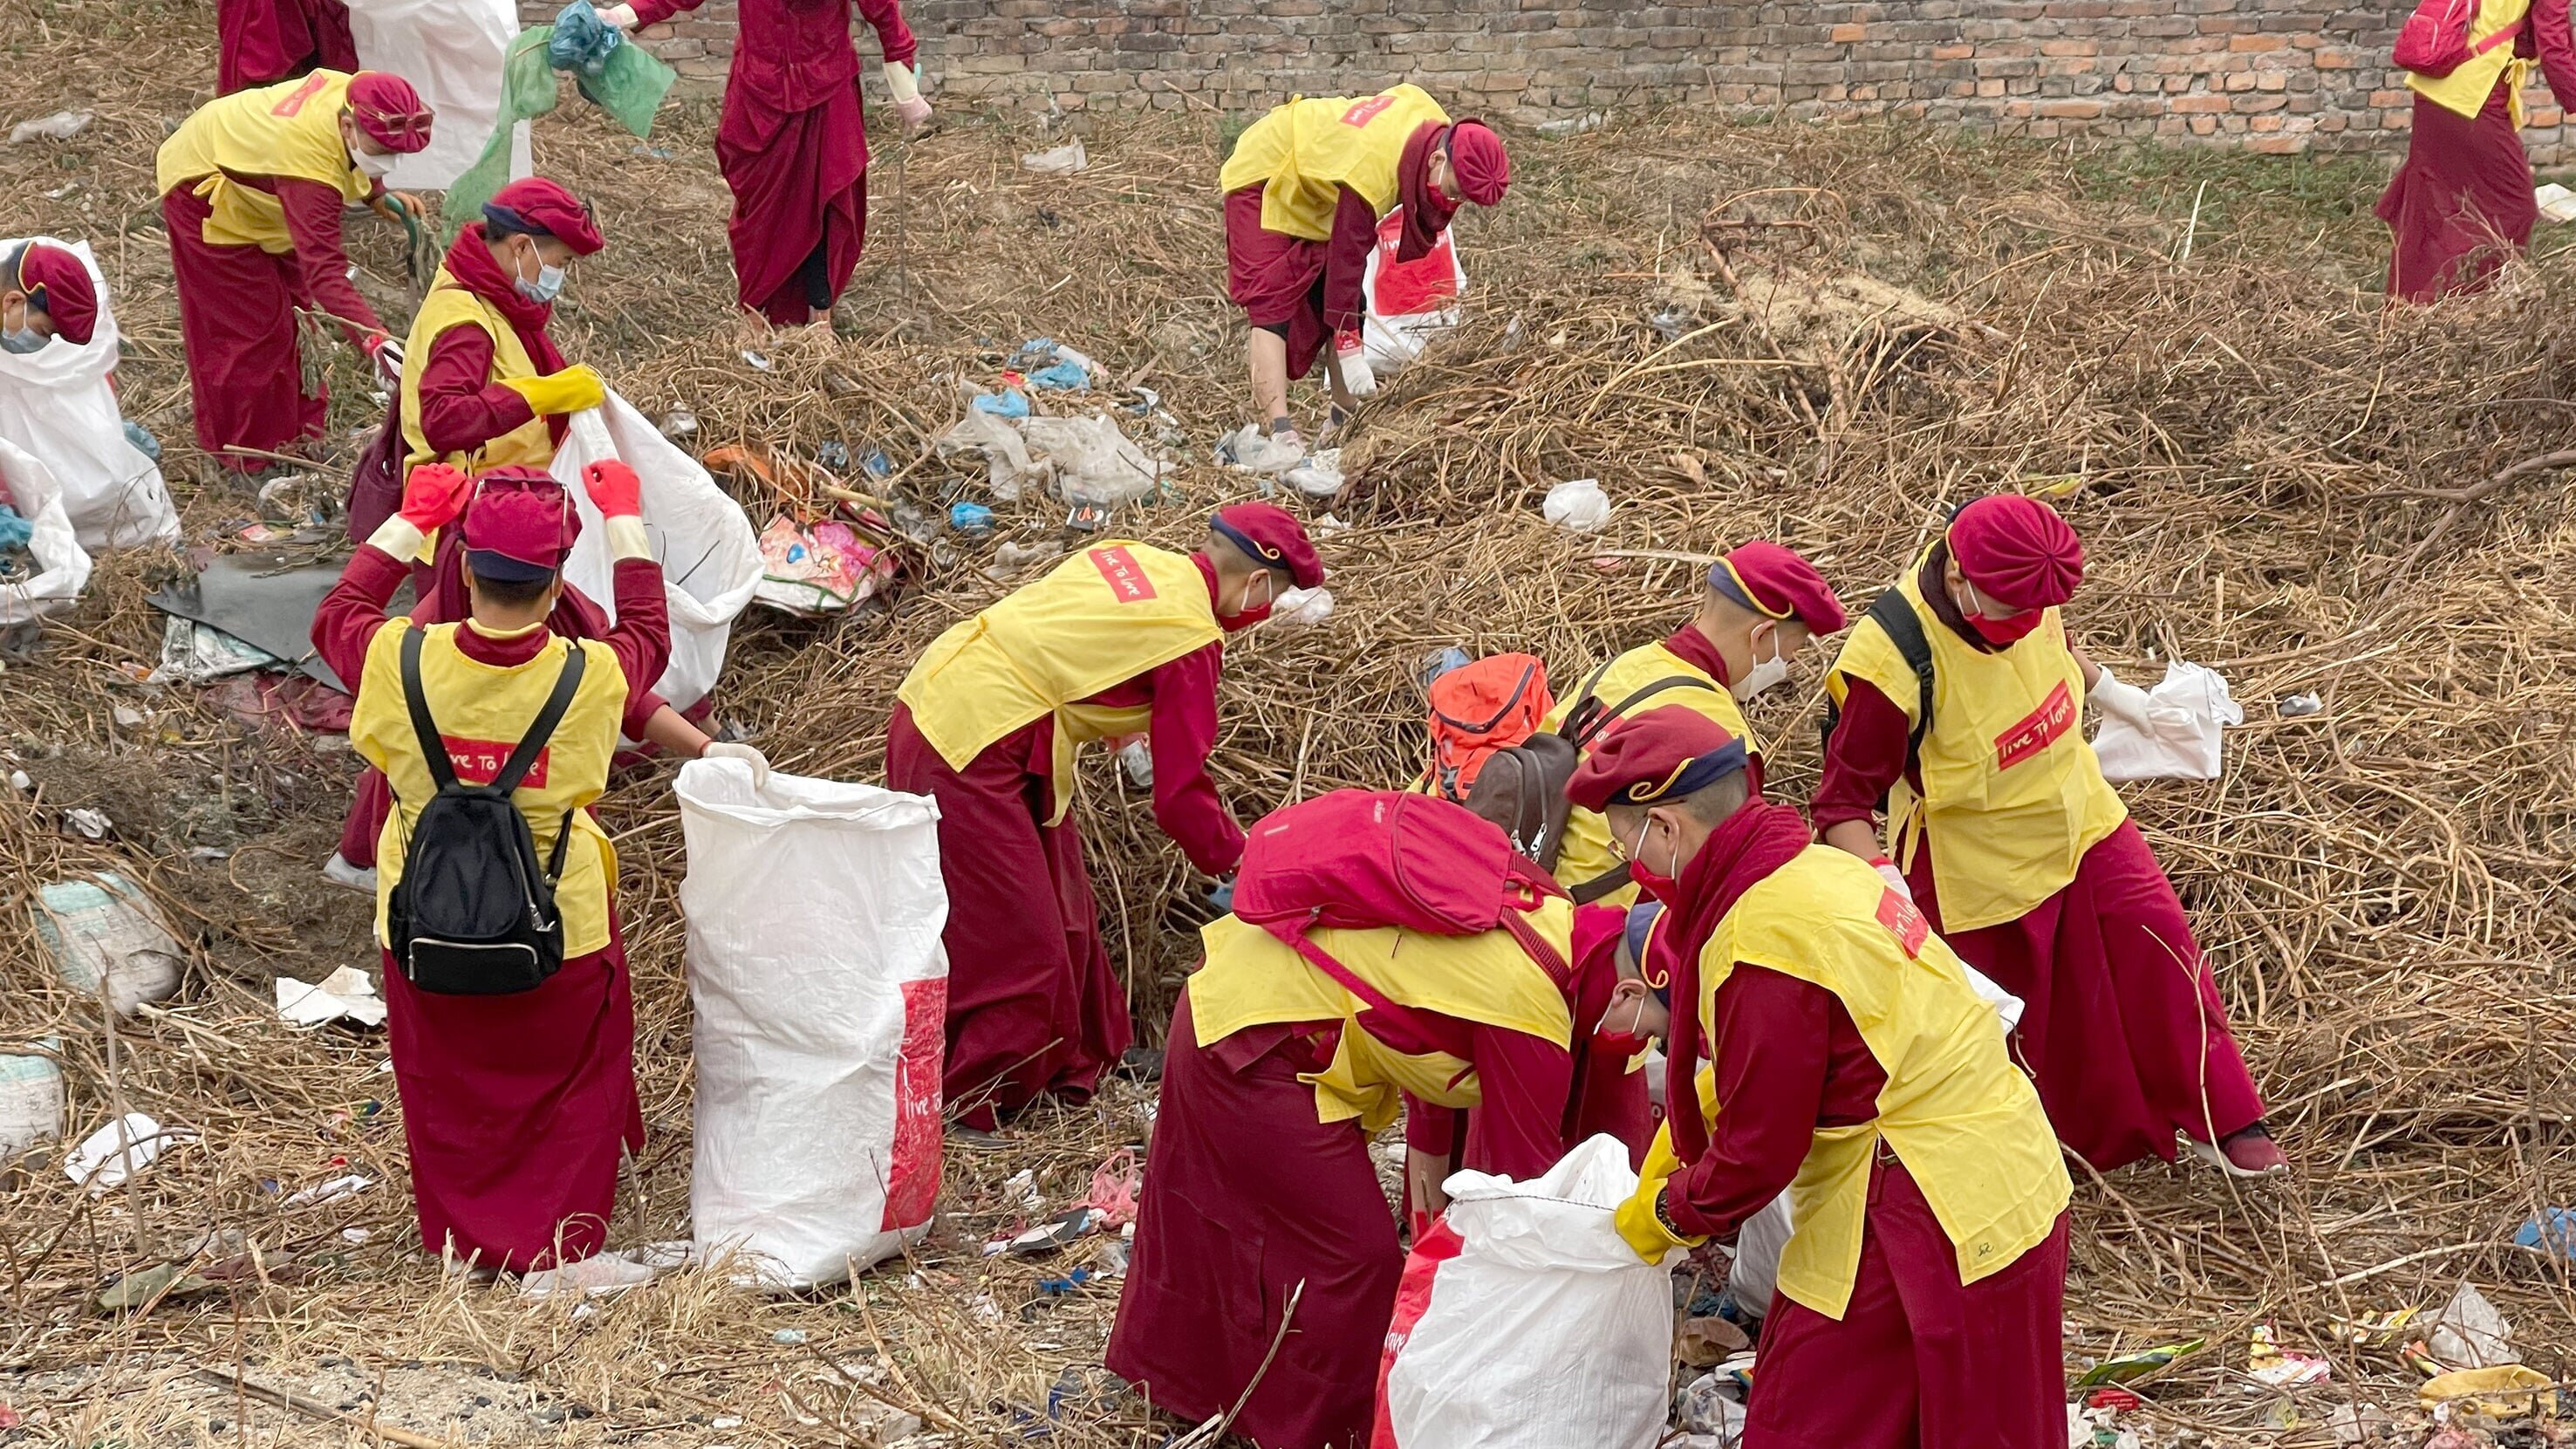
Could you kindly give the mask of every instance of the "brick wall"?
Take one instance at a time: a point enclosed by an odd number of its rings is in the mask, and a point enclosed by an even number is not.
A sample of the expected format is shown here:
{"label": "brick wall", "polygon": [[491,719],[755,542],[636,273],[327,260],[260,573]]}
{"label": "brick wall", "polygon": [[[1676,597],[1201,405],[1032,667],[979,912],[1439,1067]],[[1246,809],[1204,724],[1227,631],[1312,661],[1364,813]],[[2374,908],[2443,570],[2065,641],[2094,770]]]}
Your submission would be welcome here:
{"label": "brick wall", "polygon": [[[2410,0],[1747,0],[1658,5],[1647,0],[907,0],[936,98],[1073,112],[1102,108],[1210,106],[1225,112],[1256,112],[1292,93],[1356,93],[1411,79],[1457,111],[1534,121],[1599,109],[1675,103],[1804,114],[1886,112],[2038,136],[2199,139],[2269,151],[2395,149],[2408,125],[2412,101],[2386,53]],[[693,83],[719,85],[730,50],[736,0],[713,0],[645,38]],[[2538,161],[2560,157],[2560,115],[2544,89],[2534,88],[2529,143]]]}

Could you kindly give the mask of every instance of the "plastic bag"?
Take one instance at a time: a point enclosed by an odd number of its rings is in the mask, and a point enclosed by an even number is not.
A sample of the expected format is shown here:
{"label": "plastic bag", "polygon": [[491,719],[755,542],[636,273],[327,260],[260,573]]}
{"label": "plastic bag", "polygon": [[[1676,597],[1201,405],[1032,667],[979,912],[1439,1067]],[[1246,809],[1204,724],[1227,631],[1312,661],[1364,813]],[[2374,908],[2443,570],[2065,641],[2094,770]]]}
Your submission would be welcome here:
{"label": "plastic bag", "polygon": [[1374,371],[1382,376],[1415,360],[1435,337],[1457,326],[1462,310],[1455,304],[1466,288],[1466,275],[1455,254],[1450,232],[1444,229],[1427,254],[1408,263],[1397,259],[1403,228],[1403,210],[1400,205],[1381,220],[1364,278],[1365,313],[1363,327],[1364,355]]}
{"label": "plastic bag", "polygon": [[1029,417],[1018,424],[1033,459],[1053,465],[1057,492],[1067,502],[1107,508],[1135,502],[1150,495],[1171,465],[1153,460],[1103,413],[1081,418]]}
{"label": "plastic bag", "polygon": [[674,709],[686,710],[709,694],[721,672],[733,621],[749,604],[762,578],[763,562],[757,536],[745,514],[698,463],[613,392],[603,408],[576,414],[550,471],[569,492],[581,516],[582,532],[564,566],[565,577],[614,617],[613,568],[604,522],[580,481],[582,467],[604,458],[622,459],[641,479],[642,518],[663,569],[671,636],[670,660],[655,688]]}
{"label": "plastic bag", "polygon": [[2243,709],[2233,700],[2224,678],[2205,666],[2171,660],[2164,679],[2148,692],[2152,730],[2145,732],[2105,712],[2093,744],[2105,778],[2115,782],[2154,778],[2213,779],[2221,774],[2221,730],[2244,723]]}
{"label": "plastic bag", "polygon": [[29,239],[63,247],[77,254],[90,270],[100,306],[90,343],[77,345],[59,338],[29,354],[0,353],[0,438],[43,461],[60,487],[64,509],[82,547],[93,552],[175,540],[180,523],[157,464],[128,439],[109,378],[119,359],[119,336],[106,283],[87,242],[38,237],[0,240],[0,256]]}
{"label": "plastic bag", "polygon": [[36,566],[32,576],[0,586],[0,627],[21,624],[69,607],[81,593],[92,570],[92,560],[75,535],[54,473],[32,455],[0,438],[0,489],[33,527],[25,548]]}
{"label": "plastic bag", "polygon": [[[524,158],[525,139],[505,146],[504,137],[524,137],[528,120],[553,112],[558,101],[556,74],[548,62],[553,26],[530,27],[508,38],[489,79],[496,96],[497,118],[463,134],[480,139],[481,152],[457,174],[441,204],[441,217],[450,235],[479,218],[481,208],[512,175],[526,175],[524,159],[512,161],[512,153]],[[677,74],[642,45],[618,45],[608,54],[600,76],[577,76],[580,94],[606,110],[636,137],[648,135],[655,112]]]}
{"label": "plastic bag", "polygon": [[1382,1360],[1374,1449],[1649,1449],[1665,1429],[1672,1324],[1671,1280],[1665,1268],[1641,1262],[1613,1226],[1613,1211],[1638,1185],[1623,1144],[1605,1134],[1586,1140],[1540,1178],[1521,1184],[1480,1173],[1458,1173],[1444,1184],[1452,1202],[1442,1221],[1416,1245],[1405,1266]]}
{"label": "plastic bag", "polygon": [[743,761],[693,760],[676,777],[688,862],[680,893],[687,924],[686,969],[695,1016],[693,1237],[707,1255],[736,1250],[765,1286],[783,1290],[837,1282],[916,1241],[927,1231],[942,1167],[941,1083],[948,965],[940,937],[949,911],[939,866],[936,803],[926,797],[775,772],[757,790]]}
{"label": "plastic bag", "polygon": [[1583,478],[1555,484],[1549,488],[1542,501],[1542,515],[1548,523],[1577,532],[1591,532],[1606,524],[1612,505],[1597,479]]}
{"label": "plastic bag", "polygon": [[101,872],[93,879],[66,880],[40,887],[34,913],[36,934],[53,959],[56,975],[67,988],[93,1001],[103,992],[111,1009],[120,1017],[131,1016],[142,1004],[164,1000],[176,993],[184,960],[183,951],[141,891],[113,872]]}
{"label": "plastic bag", "polygon": [[[492,134],[501,111],[504,54],[519,26],[510,0],[348,0],[351,31],[363,65],[409,79],[437,118],[428,147],[397,157],[385,184],[398,190],[446,190],[468,168]],[[525,124],[514,124],[506,148],[506,180],[531,174],[530,134]],[[454,227],[479,219],[479,200],[472,215],[448,217]]]}

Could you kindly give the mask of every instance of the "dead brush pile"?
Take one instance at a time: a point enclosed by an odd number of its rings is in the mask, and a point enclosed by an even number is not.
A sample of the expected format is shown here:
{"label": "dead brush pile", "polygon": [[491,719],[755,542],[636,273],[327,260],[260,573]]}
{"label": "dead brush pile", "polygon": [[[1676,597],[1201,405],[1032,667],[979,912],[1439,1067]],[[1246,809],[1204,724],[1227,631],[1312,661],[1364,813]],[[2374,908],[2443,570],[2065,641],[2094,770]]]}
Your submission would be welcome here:
{"label": "dead brush pile", "polygon": [[[2390,1347],[2337,1341],[2335,1323],[2480,1283],[2517,1323],[2527,1358],[2564,1378],[2576,1304],[2563,1264],[2509,1243],[2526,1216],[2576,1195],[2576,1002],[2562,973],[2576,943],[2576,537],[2554,472],[2511,465],[2561,449],[2576,400],[2567,268],[2546,258],[2485,302],[2391,315],[2351,282],[2376,268],[2367,177],[2350,168],[2300,182],[2335,199],[2276,206],[2279,169],[2203,158],[2209,205],[2060,153],[1878,126],[1744,125],[1644,118],[1554,145],[1519,136],[1510,204],[1461,225],[1474,319],[1369,407],[1346,441],[1351,487],[1322,541],[1339,607],[1319,628],[1259,630],[1232,645],[1216,778],[1244,815],[1334,786],[1397,784],[1420,768],[1420,666],[1443,646],[1542,653],[1561,682],[1682,617],[1707,555],[1759,534],[1805,550],[1858,606],[1910,559],[1950,504],[2002,487],[2048,492],[2085,536],[2092,564],[2071,618],[2085,646],[2146,684],[2169,655],[2218,667],[2249,711],[2221,781],[2123,790],[2182,889],[2298,1171],[2288,1186],[2241,1193],[2200,1172],[2136,1169],[2080,1186],[2068,1308],[2071,1356],[2206,1336],[2211,1346],[2144,1386],[2158,1424],[2228,1442],[2322,1443],[2326,1405],[2412,1399]],[[396,1103],[378,1039],[280,1028],[261,976],[345,962],[297,954],[295,871],[328,852],[344,759],[163,696],[141,732],[114,723],[119,662],[149,659],[158,633],[129,561],[110,561],[89,604],[0,682],[13,750],[95,751],[106,763],[0,805],[1,1042],[59,1041],[79,1131],[120,1100],[202,1133],[127,1193],[92,1202],[41,1156],[0,1202],[1,1356],[73,1439],[184,1444],[240,1410],[189,1372],[242,1362],[286,1385],[326,1355],[353,1359],[387,1417],[436,1436],[450,1423],[381,1376],[450,1367],[567,1444],[723,1442],[864,1443],[883,1412],[913,1413],[960,1444],[1012,1441],[1041,1420],[1062,1445],[1150,1444],[1162,1434],[1088,1380],[1114,1296],[1040,1291],[1064,1266],[979,1260],[978,1245],[1025,1215],[1003,1179],[1024,1168],[1059,1209],[1143,1119],[1134,1089],[1027,1124],[1010,1153],[954,1159],[932,1243],[853,1293],[762,1303],[685,1273],[589,1313],[438,1280],[411,1243]],[[980,492],[981,469],[930,447],[1024,337],[1055,336],[1158,392],[1182,428],[1168,496],[1117,517],[1113,530],[1188,546],[1212,505],[1251,491],[1207,452],[1247,408],[1222,278],[1212,116],[1103,125],[1085,174],[1034,179],[1014,165],[1032,138],[972,123],[879,158],[868,256],[836,336],[766,337],[730,322],[704,116],[689,115],[654,162],[580,117],[539,135],[539,163],[594,198],[613,245],[575,275],[562,341],[644,408],[694,410],[701,444],[882,446],[895,471],[870,483],[926,512]],[[757,620],[738,631],[722,699],[785,768],[871,779],[894,686],[921,644],[1016,581],[989,543],[943,538],[893,607],[826,625]],[[621,1246],[685,1232],[689,1085],[676,817],[651,773],[611,796],[636,973],[648,1147],[614,1227]],[[24,893],[65,872],[103,867],[147,881],[203,951],[179,1000],[103,1036],[94,1007],[53,987],[28,930]],[[1104,760],[1087,761],[1083,815],[1111,937],[1148,1030],[1163,1021],[1194,942],[1164,915],[1187,871]],[[117,233],[138,388],[185,475],[180,375],[147,173],[101,161],[91,213],[12,185],[33,225]],[[223,787],[242,839],[204,842],[178,825],[92,845],[58,833],[84,784],[138,776],[192,797]],[[1780,795],[1802,800],[1816,770],[1816,664],[1756,716]],[[206,1292],[112,1319],[90,1306],[112,1275],[179,1260],[230,1272]],[[2336,1382],[2287,1403],[2242,1376],[2248,1329],[2332,1355]],[[1616,505],[1600,534],[1571,536],[1538,518],[1548,484],[1598,477]],[[1062,549],[1061,504],[1003,506],[1001,542]],[[283,1208],[282,1193],[354,1169],[382,1185],[316,1209]],[[192,537],[240,506],[213,485],[188,498]],[[229,1227],[270,1255],[246,1267],[219,1237]],[[2289,719],[2274,702],[2313,692],[2323,712]],[[155,98],[112,127],[149,135]]]}

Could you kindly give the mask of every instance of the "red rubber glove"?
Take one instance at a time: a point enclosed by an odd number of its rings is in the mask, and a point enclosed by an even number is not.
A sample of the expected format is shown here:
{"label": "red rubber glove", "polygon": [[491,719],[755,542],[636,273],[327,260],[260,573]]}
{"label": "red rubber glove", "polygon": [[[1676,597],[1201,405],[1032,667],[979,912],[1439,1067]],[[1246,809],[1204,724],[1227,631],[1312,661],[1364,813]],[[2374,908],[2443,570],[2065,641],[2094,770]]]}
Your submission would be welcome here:
{"label": "red rubber glove", "polygon": [[463,470],[441,463],[429,463],[415,467],[407,479],[398,516],[426,535],[452,522],[462,514],[473,483]]}
{"label": "red rubber glove", "polygon": [[612,459],[586,465],[581,476],[585,490],[604,518],[640,517],[640,480],[632,468],[621,461]]}

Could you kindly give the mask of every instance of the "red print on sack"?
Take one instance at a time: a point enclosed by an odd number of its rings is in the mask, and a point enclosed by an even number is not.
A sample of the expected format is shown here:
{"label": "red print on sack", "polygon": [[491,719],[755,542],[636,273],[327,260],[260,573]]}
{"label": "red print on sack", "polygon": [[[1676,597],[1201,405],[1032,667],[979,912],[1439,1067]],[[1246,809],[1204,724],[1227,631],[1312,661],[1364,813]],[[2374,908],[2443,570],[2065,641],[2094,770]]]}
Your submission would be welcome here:
{"label": "red print on sack", "polygon": [[[486,784],[494,780],[516,747],[516,742],[498,742],[442,735],[441,739],[450,759],[452,769],[460,782],[473,785]],[[542,747],[534,764],[523,779],[519,788],[542,789],[546,786],[550,747]]]}
{"label": "red print on sack", "polygon": [[2044,751],[2071,728],[2077,717],[2076,706],[2066,684],[2060,681],[2037,710],[1996,738],[1997,769],[2006,770]]}
{"label": "red print on sack", "polygon": [[1130,603],[1151,600],[1158,596],[1154,586],[1129,550],[1121,545],[1090,550],[1088,555],[1109,586],[1117,602]]}
{"label": "red print on sack", "polygon": [[1346,111],[1341,119],[1344,124],[1356,127],[1364,126],[1392,105],[1394,97],[1381,95],[1364,100],[1354,105]]}
{"label": "red print on sack", "polygon": [[899,1231],[929,1222],[942,1171],[942,1081],[944,1066],[944,1027],[947,985],[945,977],[909,980],[901,983],[905,1022],[897,1067],[894,1120],[882,1231]]}
{"label": "red print on sack", "polygon": [[1910,899],[1893,889],[1884,889],[1876,913],[1877,921],[1897,937],[1908,958],[1916,957],[1930,934],[1929,922]]}

